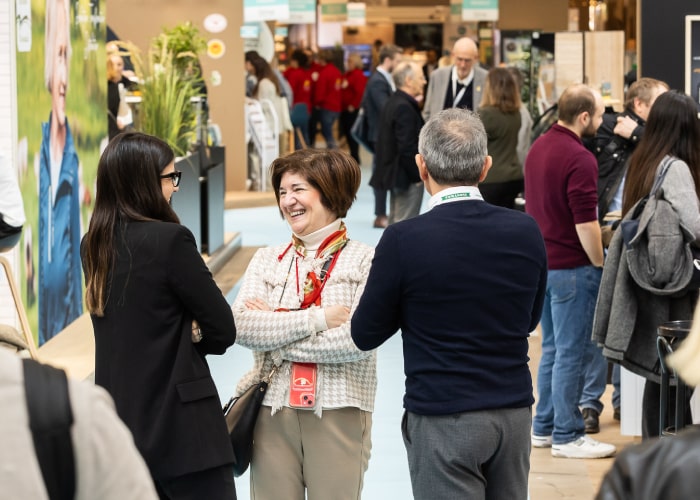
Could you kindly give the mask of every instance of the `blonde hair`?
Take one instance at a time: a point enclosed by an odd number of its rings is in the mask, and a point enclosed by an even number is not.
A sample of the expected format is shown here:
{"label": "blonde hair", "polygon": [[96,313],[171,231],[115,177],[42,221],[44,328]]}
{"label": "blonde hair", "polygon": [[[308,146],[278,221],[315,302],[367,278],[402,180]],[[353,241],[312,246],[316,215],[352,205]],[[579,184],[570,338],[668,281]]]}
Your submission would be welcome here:
{"label": "blonde hair", "polygon": [[347,70],[358,69],[363,69],[363,63],[361,55],[358,53],[352,53],[348,56],[347,63]]}
{"label": "blonde hair", "polygon": [[695,310],[690,332],[686,338],[675,352],[669,356],[667,360],[670,367],[676,370],[679,376],[690,386],[700,386],[700,305]]}

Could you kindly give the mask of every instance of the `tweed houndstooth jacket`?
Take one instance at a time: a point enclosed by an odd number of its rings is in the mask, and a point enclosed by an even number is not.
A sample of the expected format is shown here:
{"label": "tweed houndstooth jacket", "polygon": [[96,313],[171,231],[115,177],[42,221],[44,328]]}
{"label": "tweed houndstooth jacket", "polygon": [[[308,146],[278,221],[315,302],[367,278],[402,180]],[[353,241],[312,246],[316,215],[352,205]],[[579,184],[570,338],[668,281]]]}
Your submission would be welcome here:
{"label": "tweed houndstooth jacket", "polygon": [[[240,381],[237,388],[239,394],[269,374],[274,364],[279,367],[272,379],[263,404],[272,407],[272,415],[288,403],[291,361],[302,362],[313,362],[318,364],[315,413],[320,417],[323,409],[354,407],[373,412],[376,389],[376,351],[364,352],[355,347],[350,334],[350,321],[336,328],[316,332],[312,308],[297,311],[303,299],[303,282],[309,271],[314,270],[318,276],[325,262],[312,256],[298,257],[292,249],[285,253],[288,243],[281,245],[258,250],[249,264],[240,290],[232,306],[237,330],[237,343],[253,350],[254,366]],[[350,307],[353,314],[364,288],[375,249],[351,239],[342,251],[322,290],[322,306],[343,305]],[[261,297],[272,309],[289,308],[289,312],[246,310],[245,301]]]}

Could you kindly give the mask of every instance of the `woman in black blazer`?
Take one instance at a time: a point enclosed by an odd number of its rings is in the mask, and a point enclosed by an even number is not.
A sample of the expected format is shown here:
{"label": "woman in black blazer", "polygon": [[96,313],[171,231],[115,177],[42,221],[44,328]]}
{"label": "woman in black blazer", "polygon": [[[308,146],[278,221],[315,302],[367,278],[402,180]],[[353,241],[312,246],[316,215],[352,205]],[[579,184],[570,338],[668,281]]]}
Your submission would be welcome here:
{"label": "woman in black blazer", "polygon": [[170,197],[177,189],[181,173],[174,171],[174,155],[169,146],[158,138],[139,133],[123,133],[114,138],[105,149],[98,166],[95,206],[88,231],[82,242],[82,256],[86,279],[86,302],[93,322],[96,349],[95,382],[107,389],[114,399],[118,413],[133,434],[135,442],[148,465],[161,499],[236,499],[232,467],[233,456],[218,394],[205,358],[205,354],[222,354],[235,340],[236,332],[231,310],[198,252],[193,235],[180,222],[169,204]]}

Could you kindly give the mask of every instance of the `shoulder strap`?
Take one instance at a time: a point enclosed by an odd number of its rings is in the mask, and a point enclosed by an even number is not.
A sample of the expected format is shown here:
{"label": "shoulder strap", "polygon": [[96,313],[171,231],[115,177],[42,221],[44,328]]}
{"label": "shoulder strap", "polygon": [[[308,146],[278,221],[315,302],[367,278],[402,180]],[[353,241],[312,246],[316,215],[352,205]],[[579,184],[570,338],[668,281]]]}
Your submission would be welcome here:
{"label": "shoulder strap", "polygon": [[67,379],[64,371],[24,358],[23,365],[26,399],[29,417],[29,424],[32,434],[36,454],[50,500],[72,500],[75,496],[75,479],[74,458],[71,431],[73,416],[70,404]]}
{"label": "shoulder strap", "polygon": [[661,186],[664,180],[668,170],[674,159],[673,157],[668,156],[663,159],[661,168],[657,176],[650,192],[650,196],[654,196],[658,190]]}

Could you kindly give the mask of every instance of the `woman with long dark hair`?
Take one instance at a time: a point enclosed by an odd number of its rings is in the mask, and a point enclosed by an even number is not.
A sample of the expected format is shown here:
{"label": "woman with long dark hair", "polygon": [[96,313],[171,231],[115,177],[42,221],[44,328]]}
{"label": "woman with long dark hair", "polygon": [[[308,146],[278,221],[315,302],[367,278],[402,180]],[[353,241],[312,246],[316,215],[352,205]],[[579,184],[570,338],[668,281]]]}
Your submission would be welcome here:
{"label": "woman with long dark hair", "polygon": [[[662,295],[641,287],[630,277],[620,231],[616,231],[607,256],[596,309],[593,337],[604,346],[604,354],[628,369],[646,378],[643,400],[642,430],[644,439],[659,435],[659,364],[656,346],[657,328],[661,323],[678,320],[691,320],[698,294],[695,290],[684,294]],[[696,103],[688,96],[676,90],[660,94],[651,108],[643,136],[631,157],[625,180],[622,204],[623,221],[629,218],[635,205],[650,192],[662,169],[667,168],[661,187],[663,197],[671,206],[683,228],[691,235],[696,246],[700,241],[700,125]],[[657,248],[658,255],[678,253],[679,248]],[[689,408],[686,401],[686,421],[690,421]],[[655,245],[662,245],[665,240],[660,239]]]}
{"label": "woman with long dark hair", "polygon": [[524,188],[523,172],[517,155],[518,137],[521,124],[520,103],[520,93],[512,74],[505,68],[492,68],[487,75],[481,103],[478,112],[486,131],[488,139],[488,151],[494,161],[486,179],[478,186],[485,201],[492,204],[514,209],[516,197]]}
{"label": "woman with long dark hair", "polygon": [[105,388],[114,399],[118,414],[132,432],[137,447],[147,463],[161,499],[235,499],[232,464],[234,460],[216,387],[204,355],[223,353],[235,340],[236,332],[230,308],[199,254],[192,233],[182,225],[169,203],[171,195],[178,190],[181,174],[174,169],[173,150],[160,139],[140,133],[122,133],[113,139],[102,154],[98,166],[95,205],[88,231],[82,242],[82,258],[86,281],[86,303],[93,323],[95,339],[95,382]]}

